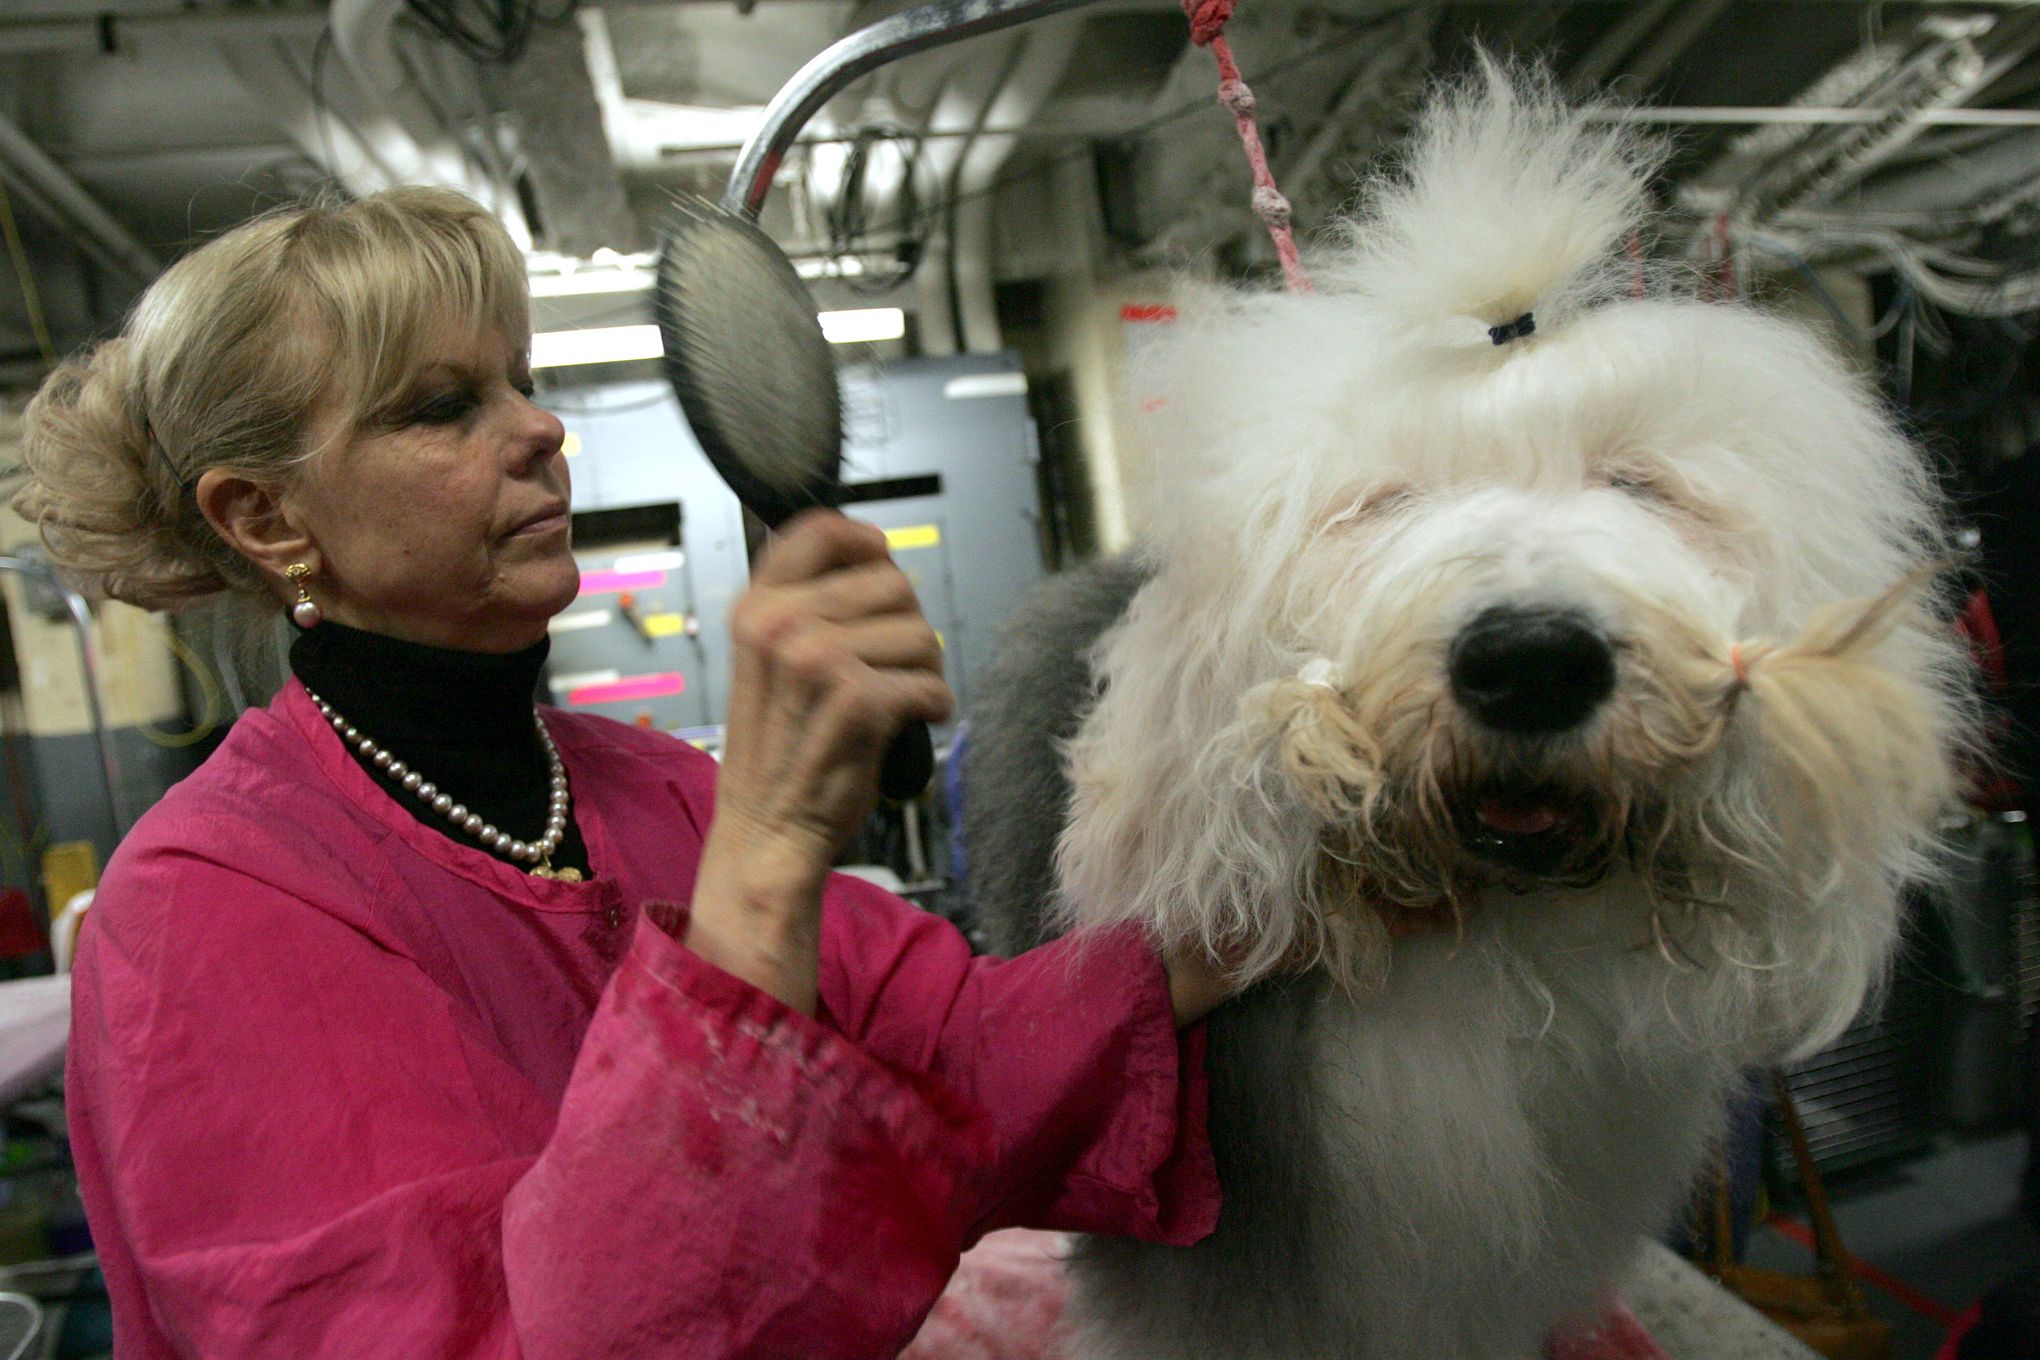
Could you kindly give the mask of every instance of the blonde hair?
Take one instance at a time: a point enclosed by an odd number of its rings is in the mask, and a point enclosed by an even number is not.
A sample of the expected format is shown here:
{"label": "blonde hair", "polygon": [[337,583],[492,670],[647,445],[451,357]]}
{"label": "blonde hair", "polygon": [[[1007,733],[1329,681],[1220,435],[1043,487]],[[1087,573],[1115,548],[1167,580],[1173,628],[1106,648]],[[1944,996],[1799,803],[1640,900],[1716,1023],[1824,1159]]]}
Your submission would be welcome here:
{"label": "blonde hair", "polygon": [[322,447],[386,418],[436,339],[464,321],[475,334],[492,325],[520,344],[529,329],[524,259],[499,223],[477,203],[451,190],[405,186],[352,201],[279,209],[238,227],[179,259],[143,294],[120,335],[59,366],[27,408],[22,440],[24,484],[13,497],[16,510],[37,526],[54,561],[89,589],[146,608],[176,607],[225,590],[260,596],[269,590],[263,574],[218,536],[197,507],[193,491],[200,473],[217,466],[281,484]]}

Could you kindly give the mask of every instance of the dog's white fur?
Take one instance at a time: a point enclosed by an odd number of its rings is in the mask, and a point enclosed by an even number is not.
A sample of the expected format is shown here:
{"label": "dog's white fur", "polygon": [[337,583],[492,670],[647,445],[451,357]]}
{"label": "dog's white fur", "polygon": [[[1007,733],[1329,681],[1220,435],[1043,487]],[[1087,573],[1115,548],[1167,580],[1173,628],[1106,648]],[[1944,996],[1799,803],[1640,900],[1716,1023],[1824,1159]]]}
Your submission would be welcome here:
{"label": "dog's white fur", "polygon": [[[1915,598],[1943,548],[1936,503],[1920,461],[1858,377],[1814,335],[1746,306],[1698,302],[1633,263],[1632,233],[1647,229],[1650,146],[1561,105],[1543,78],[1490,66],[1436,98],[1405,162],[1314,271],[1315,295],[1203,295],[1153,356],[1155,488],[1144,548],[1156,573],[1094,653],[1102,693],[1068,752],[1074,802],[1058,855],[1066,923],[1143,922],[1165,941],[1198,940],[1262,977],[1300,948],[1324,963],[1316,978],[1249,995],[1214,1035],[1214,1122],[1228,1204],[1216,1238],[1190,1250],[1096,1243],[1078,1269],[1086,1355],[1120,1360],[1521,1359],[1670,1215],[1705,1152],[1738,1071],[1825,1043],[1856,1013],[1894,947],[1899,883],[1923,871],[1967,720],[1958,650]],[[1483,731],[1450,697],[1446,649],[1467,619],[1495,604],[1558,606],[1586,616],[1616,645],[1616,695],[1578,734],[1534,742]],[[1577,793],[1607,832],[1599,874],[1542,882],[1492,870],[1459,848],[1466,798],[1490,778],[1549,783]],[[1458,929],[1392,939],[1376,906],[1443,913]],[[1486,330],[1528,311],[1536,334],[1498,347]]]}

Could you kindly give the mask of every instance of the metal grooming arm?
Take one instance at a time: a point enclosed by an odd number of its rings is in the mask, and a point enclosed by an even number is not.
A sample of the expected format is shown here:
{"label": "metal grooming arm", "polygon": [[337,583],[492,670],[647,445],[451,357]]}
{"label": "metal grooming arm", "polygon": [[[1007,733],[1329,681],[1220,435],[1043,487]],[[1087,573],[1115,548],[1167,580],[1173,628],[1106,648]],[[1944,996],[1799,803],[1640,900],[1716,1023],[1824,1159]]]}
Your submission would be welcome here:
{"label": "metal grooming arm", "polygon": [[59,599],[74,632],[81,669],[81,683],[105,781],[106,802],[115,841],[124,836],[131,825],[121,784],[121,770],[100,701],[97,659],[91,643],[89,606],[82,594],[64,582],[51,564],[40,558],[26,555],[0,556],[0,570],[21,575],[31,587]]}
{"label": "metal grooming arm", "polygon": [[881,21],[837,41],[802,67],[768,104],[762,125],[741,150],[721,205],[726,211],[756,219],[786,152],[815,113],[853,80],[903,57],[1090,4],[1094,0],[935,0]]}

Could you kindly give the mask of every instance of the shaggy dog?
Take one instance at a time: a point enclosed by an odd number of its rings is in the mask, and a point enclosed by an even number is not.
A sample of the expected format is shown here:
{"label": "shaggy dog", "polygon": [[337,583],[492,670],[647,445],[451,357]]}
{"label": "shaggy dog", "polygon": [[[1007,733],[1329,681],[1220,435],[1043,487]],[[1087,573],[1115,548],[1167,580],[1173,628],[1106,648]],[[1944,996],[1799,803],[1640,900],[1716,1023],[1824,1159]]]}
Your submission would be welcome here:
{"label": "shaggy dog", "polygon": [[1968,720],[1959,650],[1919,599],[1944,553],[1937,507],[1922,464],[1857,375],[1813,334],[1745,306],[1699,302],[1638,264],[1653,149],[1558,102],[1545,79],[1490,68],[1434,99],[1399,173],[1379,183],[1304,295],[1208,295],[1187,308],[1149,370],[1156,495],[1137,556],[1061,581],[1021,618],[974,720],[970,840],[980,905],[1008,949],[1072,926],[1138,921],[1164,942],[1199,941],[1263,983],[1212,1018],[1210,1120],[1226,1198],[1217,1234],[1190,1250],[1100,1240],[1076,1261],[1081,1354],[1100,1360],[1523,1360],[1669,1220],[1709,1147],[1740,1071],[1822,1046],[1854,1016],[1894,948],[1899,885],[1923,873]]}

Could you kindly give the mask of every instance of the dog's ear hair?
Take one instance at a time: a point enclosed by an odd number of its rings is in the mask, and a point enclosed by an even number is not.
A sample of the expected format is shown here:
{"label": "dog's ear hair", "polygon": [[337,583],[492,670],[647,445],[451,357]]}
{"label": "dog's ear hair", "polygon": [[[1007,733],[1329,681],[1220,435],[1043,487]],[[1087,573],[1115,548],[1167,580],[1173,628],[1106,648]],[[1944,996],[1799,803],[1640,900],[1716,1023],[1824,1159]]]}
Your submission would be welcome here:
{"label": "dog's ear hair", "polygon": [[1071,815],[1057,851],[1062,890],[1059,911],[1066,926],[1136,921],[1166,945],[1195,942],[1233,959],[1244,977],[1264,975],[1295,949],[1331,949],[1339,943],[1313,914],[1319,849],[1316,820],[1300,815],[1272,767],[1239,760],[1240,702],[1260,653],[1239,638],[1212,636],[1224,627],[1189,574],[1163,574],[1143,588],[1124,617],[1100,642],[1093,665],[1107,687],[1065,755],[1072,783]]}

